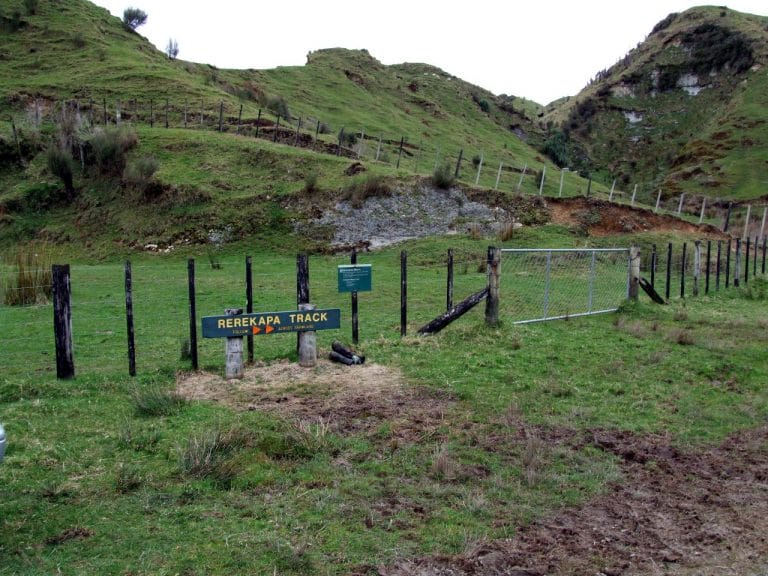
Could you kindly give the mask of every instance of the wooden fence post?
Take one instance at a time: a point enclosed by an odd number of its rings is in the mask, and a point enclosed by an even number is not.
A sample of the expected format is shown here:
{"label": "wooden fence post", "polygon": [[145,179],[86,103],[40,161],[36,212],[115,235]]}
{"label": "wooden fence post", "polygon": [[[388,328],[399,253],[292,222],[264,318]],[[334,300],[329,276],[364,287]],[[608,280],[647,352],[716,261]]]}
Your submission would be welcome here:
{"label": "wooden fence post", "polygon": [[[243,336],[227,337],[225,340],[225,352],[226,356],[225,367],[225,376],[227,380],[235,379],[239,379],[243,377]],[[225,309],[225,315],[231,316],[235,316],[239,315],[243,312],[241,308],[233,308],[229,309]]]}
{"label": "wooden fence post", "polygon": [[[245,272],[246,288],[246,312],[249,314],[253,313],[253,288],[252,265],[252,257],[247,255],[246,260]],[[254,360],[254,342],[252,334],[247,337],[247,360],[249,364],[252,364]]]}
{"label": "wooden fence post", "polygon": [[684,201],[685,195],[686,194],[682,193],[679,200],[679,203],[677,211],[678,218],[681,214]]}
{"label": "wooden fence post", "polygon": [[154,125],[154,115],[153,104],[153,100],[150,100],[150,127],[153,127]]}
{"label": "wooden fence post", "polygon": [[746,237],[745,244],[744,275],[744,284],[747,285],[749,277],[750,255],[751,242],[749,237]]}
{"label": "wooden fence post", "polygon": [[447,260],[447,279],[446,310],[450,310],[453,306],[454,271],[454,258],[452,249],[448,249]]}
{"label": "wooden fence post", "polygon": [[458,179],[460,175],[461,164],[463,157],[463,149],[460,149],[460,151],[457,162],[454,174],[454,178]]}
{"label": "wooden fence post", "polygon": [[761,270],[762,274],[766,274],[766,244],[768,240],[768,236],[763,236],[762,253],[762,261]]}
{"label": "wooden fence post", "polygon": [[404,141],[404,136],[401,136],[401,141],[399,146],[398,157],[396,165],[396,168],[399,169],[403,149]]}
{"label": "wooden fence post", "polygon": [[341,154],[342,141],[344,137],[344,127],[342,127],[339,133],[337,147],[337,152],[336,154],[338,158]]}
{"label": "wooden fence post", "polygon": [[729,228],[730,219],[732,212],[733,206],[733,202],[729,202],[728,209],[724,220],[723,227],[723,232],[727,232]]}
{"label": "wooden fence post", "polygon": [[477,173],[476,175],[475,186],[478,186],[482,170],[483,163],[484,159],[484,155],[482,153],[478,165]]}
{"label": "wooden fence post", "polygon": [[219,125],[219,132],[223,132],[223,118],[224,104],[222,100],[220,103]]}
{"label": "wooden fence post", "polygon": [[764,233],[766,225],[766,218],[768,215],[768,207],[767,205],[764,209],[761,224],[759,235],[759,237],[764,237]]}
{"label": "wooden fence post", "polygon": [[715,283],[715,290],[719,292],[720,286],[721,264],[722,240],[718,240],[717,243],[716,268]]}
{"label": "wooden fence post", "polygon": [[667,252],[666,273],[665,296],[666,300],[670,299],[671,270],[672,264],[672,251],[673,249],[671,241],[668,244]]}
{"label": "wooden fence post", "polygon": [[701,210],[700,213],[699,224],[702,224],[705,215],[706,207],[706,197],[703,197],[702,202]]}
{"label": "wooden fence post", "polygon": [[[309,304],[310,302],[309,259],[307,253],[297,254],[296,264],[297,284],[297,307],[299,307],[303,304]],[[297,334],[297,355],[300,350],[301,339],[300,334]]]}
{"label": "wooden fence post", "polygon": [[[359,321],[358,298],[358,291],[351,291],[351,303],[352,325],[352,340],[355,345],[359,342]],[[350,264],[354,266],[357,264],[357,255],[356,250],[353,249],[350,259]]]}
{"label": "wooden fence post", "polygon": [[300,132],[302,124],[302,119],[303,118],[299,117],[297,125],[297,129],[296,129],[294,146],[299,146],[300,142]]}
{"label": "wooden fence post", "polygon": [[494,191],[498,189],[502,171],[503,163],[503,161],[501,161],[498,168],[497,175],[494,187]]}
{"label": "wooden fence post", "polygon": [[682,248],[681,263],[680,291],[681,298],[685,298],[685,278],[686,262],[687,248],[687,244],[685,241]]}
{"label": "wooden fence post", "polygon": [[711,255],[711,248],[712,242],[711,240],[707,240],[706,260],[705,265],[705,295],[708,295],[710,290],[710,279]]}
{"label": "wooden fence post", "polygon": [[631,246],[629,252],[630,263],[629,264],[629,276],[628,297],[632,300],[638,300],[639,292],[641,255],[639,246]]}
{"label": "wooden fence post", "polygon": [[729,289],[730,283],[730,269],[731,267],[730,265],[731,257],[732,241],[730,237],[727,243],[726,254],[726,260],[725,283],[725,287]]}
{"label": "wooden fence post", "polygon": [[521,188],[527,168],[527,162],[524,166],[519,179],[515,192],[520,192]]}
{"label": "wooden fence post", "polygon": [[633,208],[635,204],[635,200],[637,192],[638,185],[636,184],[635,184],[633,189],[633,193],[631,199],[631,205]]}
{"label": "wooden fence post", "polygon": [[242,118],[243,104],[241,104],[239,109],[238,120],[237,119],[236,134],[240,135],[239,134]]}
{"label": "wooden fence post", "polygon": [[259,108],[257,115],[255,133],[254,137],[258,139],[259,134],[259,130],[261,114],[261,109]]}
{"label": "wooden fence post", "polygon": [[655,206],[654,211],[656,213],[658,213],[660,205],[661,199],[661,191],[659,188],[658,192]]}
{"label": "wooden fence post", "polygon": [[75,374],[72,335],[71,300],[70,267],[66,265],[52,265],[52,289],[54,320],[54,330],[56,354],[57,378],[62,379],[69,379],[74,378]]}
{"label": "wooden fence post", "polygon": [[616,179],[613,179],[612,185],[609,194],[609,202],[612,202],[613,197],[615,189],[616,181]]}
{"label": "wooden fence post", "polygon": [[546,165],[543,166],[543,167],[539,189],[538,195],[541,196],[543,195],[543,190],[545,181],[546,173]]}
{"label": "wooden fence post", "polygon": [[750,222],[751,212],[751,205],[747,205],[747,211],[742,237],[742,239],[748,239],[748,230]]}
{"label": "wooden fence post", "polygon": [[184,128],[187,128],[188,122],[188,101],[185,97],[184,110]]}
{"label": "wooden fence post", "polygon": [[701,244],[700,240],[696,240],[694,246],[694,265],[693,288],[692,292],[694,297],[699,295],[699,286],[701,274]]}
{"label": "wooden fence post", "polygon": [[757,276],[757,258],[759,246],[759,237],[755,236],[753,247],[754,256],[753,257],[753,276]]}
{"label": "wooden fence post", "polygon": [[168,99],[166,99],[165,106],[165,128],[168,129],[169,127],[169,103]]}
{"label": "wooden fence post", "polygon": [[320,120],[319,119],[316,120],[316,124],[315,139],[314,137],[315,142],[316,144],[319,138],[320,122]]}
{"label": "wooden fence post", "polygon": [[129,372],[130,377],[136,376],[135,343],[134,317],[133,312],[132,279],[131,261],[125,261],[125,295],[126,313]]}
{"label": "wooden fence post", "polygon": [[401,251],[400,255],[401,273],[401,292],[400,315],[400,327],[401,337],[406,336],[407,324],[407,255],[406,251]]}
{"label": "wooden fence post", "polygon": [[650,282],[652,287],[655,287],[655,275],[657,264],[657,259],[658,257],[656,244],[652,244],[651,260],[650,269]]}
{"label": "wooden fence post", "polygon": [[564,182],[564,178],[565,170],[561,168],[561,176],[560,180],[559,187],[558,197],[562,197],[563,186]]}
{"label": "wooden fence post", "polygon": [[[298,333],[298,362],[301,367],[314,367],[317,363],[317,344],[315,331],[303,331]],[[314,304],[307,303],[299,304],[299,310],[304,311],[311,311],[317,309]]]}
{"label": "wooden fence post", "polygon": [[196,306],[195,283],[195,259],[188,259],[188,288],[189,310],[190,347],[192,366],[193,370],[198,371],[198,348],[196,324]]}
{"label": "wooden fence post", "polygon": [[485,321],[488,326],[497,326],[499,323],[499,295],[500,283],[501,261],[501,249],[496,247],[489,246],[487,253],[487,277],[488,295],[486,300],[485,315]]}
{"label": "wooden fence post", "polygon": [[739,287],[740,283],[741,267],[741,238],[736,238],[734,270],[733,277],[733,281],[734,287]]}

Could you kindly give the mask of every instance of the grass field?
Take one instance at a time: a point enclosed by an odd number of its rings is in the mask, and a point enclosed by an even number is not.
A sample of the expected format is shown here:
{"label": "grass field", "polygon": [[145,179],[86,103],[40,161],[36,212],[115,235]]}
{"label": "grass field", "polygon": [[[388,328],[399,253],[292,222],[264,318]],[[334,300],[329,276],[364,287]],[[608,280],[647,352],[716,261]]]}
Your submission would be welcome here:
{"label": "grass field", "polygon": [[[127,378],[121,263],[73,264],[74,324],[78,378],[64,382],[54,380],[49,307],[0,308],[4,335],[0,351],[0,414],[10,441],[0,471],[0,574],[47,574],[57,570],[76,573],[193,574],[234,572],[297,574],[374,573],[377,565],[417,554],[461,552],[480,539],[513,536],[517,527],[558,508],[584,501],[621,477],[616,461],[591,445],[566,446],[545,440],[560,430],[620,429],[636,432],[664,432],[679,446],[716,442],[729,433],[768,421],[765,280],[751,279],[748,287],[660,306],[625,304],[617,314],[522,326],[503,320],[500,328],[486,328],[477,309],[436,336],[399,338],[399,247],[359,257],[374,266],[374,291],[360,296],[362,348],[369,360],[401,373],[426,404],[440,407],[429,417],[414,402],[396,416],[359,415],[364,425],[354,428],[311,417],[300,420],[258,410],[240,411],[208,401],[181,401],[172,395],[177,372],[189,366],[178,357],[186,331],[186,261],[178,256],[133,259],[139,377]],[[449,245],[458,253],[456,299],[485,286],[485,274],[476,270],[487,242],[457,238],[409,243],[409,332],[444,309],[444,254]],[[204,258],[197,258],[199,315],[220,314],[225,307],[243,304],[243,248],[220,254],[222,269],[213,271]],[[255,309],[288,309],[294,306],[293,258],[254,253]],[[336,294],[335,267],[343,259],[315,257],[310,262],[313,302],[343,308],[342,333],[319,333],[321,351],[336,337],[349,341],[348,297]],[[294,358],[295,337],[256,338],[256,357],[271,364],[286,356]],[[217,339],[201,344],[201,367],[217,374],[223,367],[223,342]],[[552,227],[521,235],[519,245],[577,242]],[[502,298],[515,284],[502,274]],[[291,392],[312,396],[312,387]]]}

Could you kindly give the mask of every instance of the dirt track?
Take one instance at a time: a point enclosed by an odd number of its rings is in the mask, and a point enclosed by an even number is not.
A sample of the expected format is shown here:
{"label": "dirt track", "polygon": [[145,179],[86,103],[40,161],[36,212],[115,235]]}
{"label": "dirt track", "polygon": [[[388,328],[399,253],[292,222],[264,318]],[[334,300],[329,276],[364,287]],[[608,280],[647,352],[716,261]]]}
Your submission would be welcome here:
{"label": "dirt track", "polygon": [[514,539],[484,542],[460,556],[426,558],[379,569],[380,576],[466,576],[470,575],[499,576],[588,575],[618,576],[667,574],[714,576],[764,574],[768,567],[768,426],[734,436],[716,448],[695,452],[679,452],[662,436],[635,436],[626,432],[596,431],[584,440],[621,457],[625,481],[612,487],[608,493],[580,507],[564,511],[520,530]]}

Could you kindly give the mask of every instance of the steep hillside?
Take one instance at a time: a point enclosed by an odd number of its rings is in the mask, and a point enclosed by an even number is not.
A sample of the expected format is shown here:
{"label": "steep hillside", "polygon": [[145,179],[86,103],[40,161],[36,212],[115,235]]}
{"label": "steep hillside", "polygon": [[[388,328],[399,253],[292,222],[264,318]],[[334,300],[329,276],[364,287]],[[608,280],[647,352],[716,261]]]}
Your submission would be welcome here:
{"label": "steep hillside", "polygon": [[616,177],[622,185],[639,184],[646,192],[660,187],[667,197],[683,192],[709,195],[713,197],[744,199],[765,195],[768,180],[768,18],[740,13],[723,7],[700,7],[678,14],[671,14],[657,25],[645,41],[609,69],[598,73],[596,80],[576,97],[568,100],[546,114],[543,120],[560,129],[566,138],[570,160],[577,165],[599,171],[606,181]]}

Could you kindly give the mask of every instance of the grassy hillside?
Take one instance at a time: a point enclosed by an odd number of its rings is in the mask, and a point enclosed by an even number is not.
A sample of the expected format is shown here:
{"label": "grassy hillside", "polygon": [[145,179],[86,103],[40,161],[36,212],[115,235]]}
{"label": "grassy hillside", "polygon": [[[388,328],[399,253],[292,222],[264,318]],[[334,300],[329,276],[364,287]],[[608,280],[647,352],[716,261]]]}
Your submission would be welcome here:
{"label": "grassy hillside", "polygon": [[647,39],[608,70],[598,73],[595,81],[578,95],[547,113],[544,119],[562,130],[568,138],[572,159],[578,164],[596,168],[608,179],[617,178],[624,186],[637,183],[648,191],[661,186],[665,196],[675,196],[682,192],[726,198],[747,199],[764,195],[768,172],[766,149],[768,142],[768,77],[764,71],[768,60],[768,18],[745,14],[718,7],[701,7],[670,15],[656,26]]}
{"label": "grassy hillside", "polygon": [[[119,19],[83,0],[40,0],[33,12],[20,0],[2,7],[0,89],[7,95],[0,103],[0,240],[6,243],[38,238],[60,241],[106,241],[120,245],[191,238],[200,240],[202,226],[217,226],[234,213],[251,225],[237,226],[240,237],[288,232],[296,203],[288,198],[309,187],[328,201],[361,181],[344,175],[351,158],[362,160],[366,174],[406,182],[415,174],[428,175],[439,162],[455,166],[461,150],[463,157],[461,178],[474,185],[480,157],[485,169],[478,186],[495,187],[499,163],[504,162],[499,188],[508,193],[515,190],[522,171],[527,171],[522,192],[538,193],[538,179],[546,166],[552,175],[556,167],[531,145],[543,143],[543,132],[531,119],[539,107],[528,100],[494,95],[424,63],[384,66],[364,50],[325,49],[309,54],[307,65],[266,70],[220,70],[212,66],[169,59],[135,32],[124,30]],[[126,130],[124,157],[107,171],[98,166],[101,152],[94,140],[120,120]],[[55,142],[72,156],[73,190],[65,192],[45,153]],[[132,186],[125,171],[148,157],[157,165],[149,186]],[[587,183],[573,173],[565,177],[566,190],[587,190]],[[346,135],[342,158],[333,157],[341,129]],[[557,193],[558,180],[551,175],[544,193]],[[281,145],[299,142],[304,150]],[[220,121],[225,134],[216,134]]]}

